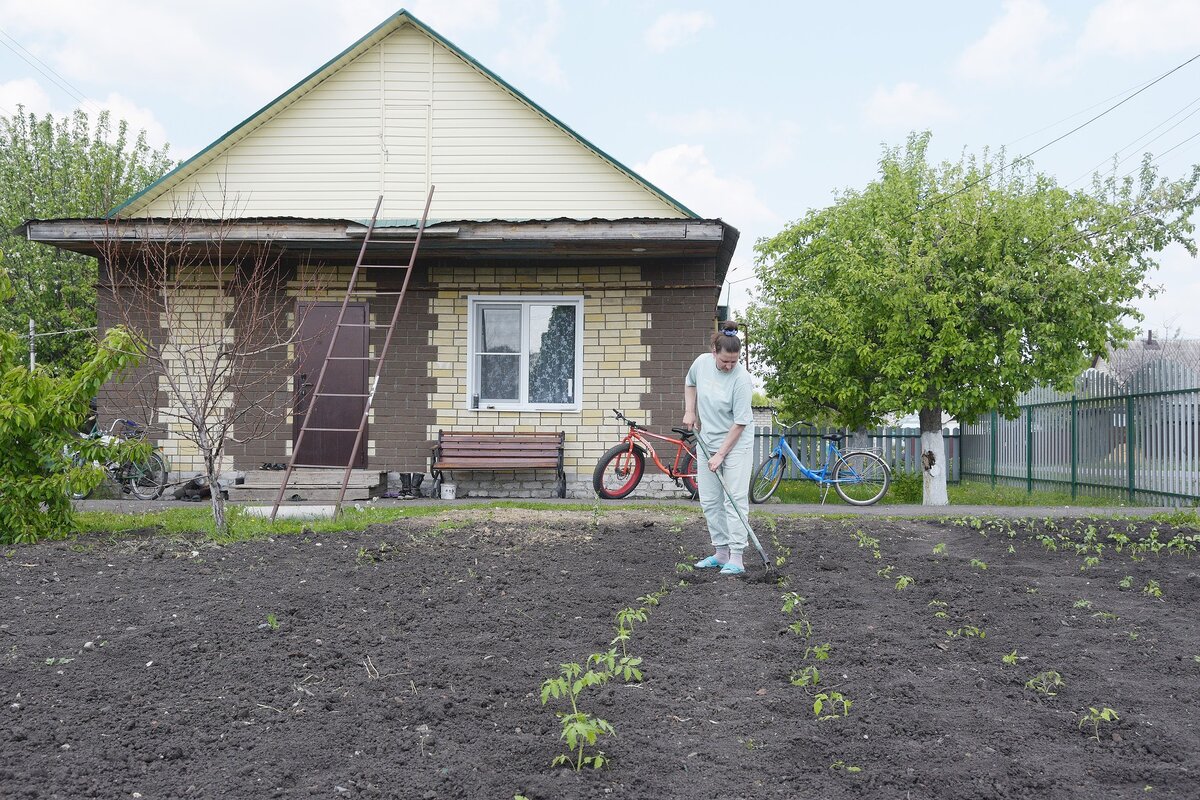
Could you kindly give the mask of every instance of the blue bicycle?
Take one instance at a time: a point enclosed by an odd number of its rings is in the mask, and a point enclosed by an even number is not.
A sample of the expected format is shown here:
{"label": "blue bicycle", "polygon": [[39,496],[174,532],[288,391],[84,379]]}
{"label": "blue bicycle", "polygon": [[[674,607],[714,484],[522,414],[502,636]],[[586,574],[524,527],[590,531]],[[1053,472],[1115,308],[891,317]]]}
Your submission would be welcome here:
{"label": "blue bicycle", "polygon": [[884,496],[890,486],[890,470],[886,462],[874,452],[858,450],[841,451],[838,446],[845,434],[824,434],[820,437],[827,442],[824,464],[815,470],[806,467],[788,443],[786,436],[799,426],[817,427],[811,423],[803,421],[791,424],[783,424],[776,420],[782,430],[773,449],[755,471],[751,480],[750,499],[753,503],[764,503],[775,493],[785,473],[788,461],[795,465],[803,479],[815,481],[827,492],[831,486],[844,501],[852,505],[863,506],[874,504]]}

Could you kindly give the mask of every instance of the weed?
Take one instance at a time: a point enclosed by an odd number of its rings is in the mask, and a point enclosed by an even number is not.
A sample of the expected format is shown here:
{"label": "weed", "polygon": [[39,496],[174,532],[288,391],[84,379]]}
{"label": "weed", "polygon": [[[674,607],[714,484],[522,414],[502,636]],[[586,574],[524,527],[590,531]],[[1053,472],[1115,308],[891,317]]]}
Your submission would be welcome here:
{"label": "weed", "polygon": [[277,631],[279,627],[279,622],[275,613],[269,612],[266,618],[266,623],[271,631]]}
{"label": "weed", "polygon": [[1091,601],[1086,599],[1079,599],[1073,604],[1073,608],[1080,609],[1090,609],[1092,605]]}
{"label": "weed", "polygon": [[915,584],[915,580],[911,576],[901,575],[898,578],[895,584],[895,590],[903,590]]}
{"label": "weed", "polygon": [[1062,676],[1058,671],[1048,670],[1039,673],[1025,682],[1025,688],[1033,690],[1043,696],[1051,698],[1057,695],[1058,691],[1066,685]]}
{"label": "weed", "polygon": [[1038,594],[1039,592],[1038,588],[1034,587],[1030,587],[1026,586],[1025,590],[1027,594]]}
{"label": "weed", "polygon": [[837,760],[830,765],[830,769],[834,771],[844,770],[846,773],[853,774],[861,772],[862,768],[858,766],[849,765],[843,760]]}
{"label": "weed", "polygon": [[1099,730],[1102,724],[1119,721],[1119,716],[1113,709],[1106,706],[1099,710],[1094,707],[1089,707],[1086,714],[1082,712],[1078,727],[1082,730],[1085,726],[1090,724],[1093,728],[1093,737],[1098,742],[1100,741]]}
{"label": "weed", "polygon": [[1142,590],[1143,594],[1150,597],[1160,598],[1164,595],[1157,580],[1150,579],[1146,585]]}
{"label": "weed", "polygon": [[942,542],[937,544],[933,547],[933,554],[937,555],[941,555],[945,553],[947,547],[946,543]]}
{"label": "weed", "polygon": [[[820,721],[835,719],[839,716],[846,717],[852,704],[851,699],[836,691],[818,693],[814,698],[813,711],[815,717]],[[835,713],[822,714],[827,704]],[[840,708],[840,714],[836,713]]]}
{"label": "weed", "polygon": [[1002,657],[1002,661],[1007,665],[1012,666],[1016,664],[1018,660],[1018,656],[1016,648],[1008,654]]}

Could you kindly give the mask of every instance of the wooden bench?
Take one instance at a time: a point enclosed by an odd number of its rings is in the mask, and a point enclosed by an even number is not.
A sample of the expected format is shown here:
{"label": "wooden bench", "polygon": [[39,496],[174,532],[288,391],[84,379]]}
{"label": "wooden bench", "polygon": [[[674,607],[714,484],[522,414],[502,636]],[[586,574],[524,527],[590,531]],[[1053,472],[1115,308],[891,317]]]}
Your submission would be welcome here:
{"label": "wooden bench", "polygon": [[433,448],[430,470],[436,497],[444,480],[444,472],[457,470],[470,471],[506,471],[540,469],[555,469],[557,478],[556,496],[563,498],[566,492],[564,465],[565,432],[529,433],[506,432],[496,433],[457,432],[439,430],[438,439]]}

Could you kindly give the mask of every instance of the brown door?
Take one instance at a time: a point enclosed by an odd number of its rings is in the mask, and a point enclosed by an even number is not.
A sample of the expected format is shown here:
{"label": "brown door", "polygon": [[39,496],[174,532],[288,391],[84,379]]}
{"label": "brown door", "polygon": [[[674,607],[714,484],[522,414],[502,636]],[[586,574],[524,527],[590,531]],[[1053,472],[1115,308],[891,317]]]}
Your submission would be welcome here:
{"label": "brown door", "polygon": [[[365,405],[368,382],[368,329],[363,327],[342,327],[332,355],[338,357],[356,357],[355,360],[330,360],[326,369],[321,395],[335,394],[340,396],[322,396],[316,400],[295,463],[343,468],[347,466]],[[337,319],[340,303],[299,303],[300,330],[297,344],[298,364],[295,380],[293,439],[294,447],[310,404],[314,404],[313,394]],[[352,303],[347,307],[344,322],[358,324],[367,323],[368,311],[366,303]],[[366,468],[366,430],[352,463],[354,468]],[[311,428],[331,428],[352,429],[346,432],[315,431]]]}

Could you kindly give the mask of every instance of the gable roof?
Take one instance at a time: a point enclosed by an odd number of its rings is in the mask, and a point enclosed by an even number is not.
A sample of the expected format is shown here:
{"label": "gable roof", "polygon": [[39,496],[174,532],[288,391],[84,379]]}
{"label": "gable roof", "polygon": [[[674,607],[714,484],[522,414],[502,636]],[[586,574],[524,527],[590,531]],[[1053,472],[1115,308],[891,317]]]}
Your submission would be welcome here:
{"label": "gable roof", "polygon": [[[110,217],[157,216],[163,216],[163,199],[174,191],[186,188],[189,180],[221,168],[216,164],[242,143],[293,107],[302,99],[358,59],[407,26],[429,38],[526,109],[620,177],[624,184],[642,195],[652,207],[662,211],[647,213],[645,206],[633,209],[615,208],[610,217],[661,216],[698,219],[698,215],[577,133],[512,86],[402,8],[390,17],[322,66],[163,177],[109,212]],[[491,218],[544,218],[541,213],[520,213],[512,216],[501,213],[484,215]],[[562,210],[548,210],[544,217],[563,217]],[[578,216],[609,217],[609,213],[585,213]],[[289,214],[295,211],[270,209],[267,213]],[[453,218],[463,218],[463,214],[451,212]],[[222,211],[221,216],[241,216]],[[399,224],[406,224],[409,220],[394,220]]]}

